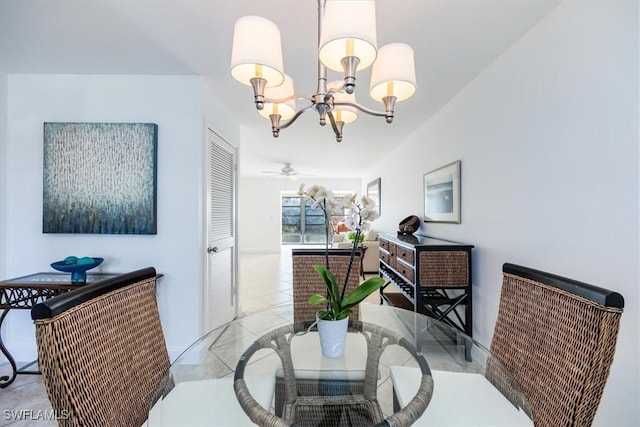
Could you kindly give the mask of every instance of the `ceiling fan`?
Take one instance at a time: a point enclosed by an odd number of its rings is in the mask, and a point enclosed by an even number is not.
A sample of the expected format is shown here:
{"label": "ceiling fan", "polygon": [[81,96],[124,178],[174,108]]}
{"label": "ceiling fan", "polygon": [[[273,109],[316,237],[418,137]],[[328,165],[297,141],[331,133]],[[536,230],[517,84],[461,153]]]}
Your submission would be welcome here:
{"label": "ceiling fan", "polygon": [[301,174],[295,170],[289,162],[285,162],[283,167],[278,171],[262,171],[262,173],[267,174],[271,174],[278,175],[286,177],[290,177],[301,176]]}

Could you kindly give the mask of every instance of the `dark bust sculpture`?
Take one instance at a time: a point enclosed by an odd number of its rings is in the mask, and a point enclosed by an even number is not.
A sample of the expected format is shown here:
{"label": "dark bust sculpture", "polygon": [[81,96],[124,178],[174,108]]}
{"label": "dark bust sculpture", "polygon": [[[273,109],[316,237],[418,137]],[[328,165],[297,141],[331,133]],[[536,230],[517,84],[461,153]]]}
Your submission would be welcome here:
{"label": "dark bust sculpture", "polygon": [[403,219],[399,224],[399,231],[404,234],[412,234],[419,229],[421,223],[420,218],[414,215],[412,215]]}

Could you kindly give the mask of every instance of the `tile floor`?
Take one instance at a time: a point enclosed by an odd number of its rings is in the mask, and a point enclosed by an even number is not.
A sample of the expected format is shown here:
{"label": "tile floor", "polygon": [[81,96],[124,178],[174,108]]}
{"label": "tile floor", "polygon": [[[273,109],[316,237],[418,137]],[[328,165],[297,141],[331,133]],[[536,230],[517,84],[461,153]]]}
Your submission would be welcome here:
{"label": "tile floor", "polygon": [[[281,254],[241,254],[239,278],[240,284],[240,295],[242,303],[242,312],[246,314],[264,310],[277,306],[278,309],[291,312],[292,296],[291,284],[292,280],[290,247],[284,247]],[[0,390],[0,426],[23,427],[31,426],[38,427],[46,427],[58,425],[53,421],[46,419],[47,411],[51,409],[40,375],[19,375],[9,387]],[[382,372],[380,384],[380,392],[391,393],[391,387],[387,372]],[[0,375],[8,374],[9,370],[8,364],[0,365]],[[369,298],[369,302],[378,303],[378,297],[374,294]],[[8,411],[21,411],[21,419],[16,420],[17,413]],[[384,410],[389,411],[389,407]]]}

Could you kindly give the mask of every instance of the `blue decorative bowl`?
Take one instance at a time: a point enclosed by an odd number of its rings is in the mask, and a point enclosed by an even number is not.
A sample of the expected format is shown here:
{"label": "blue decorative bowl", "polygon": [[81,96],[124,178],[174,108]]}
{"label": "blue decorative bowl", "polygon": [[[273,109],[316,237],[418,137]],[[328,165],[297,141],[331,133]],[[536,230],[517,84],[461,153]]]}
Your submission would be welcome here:
{"label": "blue decorative bowl", "polygon": [[51,266],[53,269],[64,272],[71,272],[71,282],[86,282],[86,271],[96,267],[101,264],[104,260],[103,258],[95,257],[92,263],[70,264],[63,260],[52,263]]}

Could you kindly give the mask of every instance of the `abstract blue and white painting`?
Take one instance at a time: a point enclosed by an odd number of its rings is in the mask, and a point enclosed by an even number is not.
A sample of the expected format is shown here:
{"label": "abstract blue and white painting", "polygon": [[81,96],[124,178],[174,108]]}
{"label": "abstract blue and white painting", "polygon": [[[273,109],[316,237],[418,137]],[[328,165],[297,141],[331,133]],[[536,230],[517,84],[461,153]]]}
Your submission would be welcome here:
{"label": "abstract blue and white painting", "polygon": [[43,209],[43,233],[128,234],[157,234],[157,141],[158,125],[151,123],[76,123],[44,122]]}

